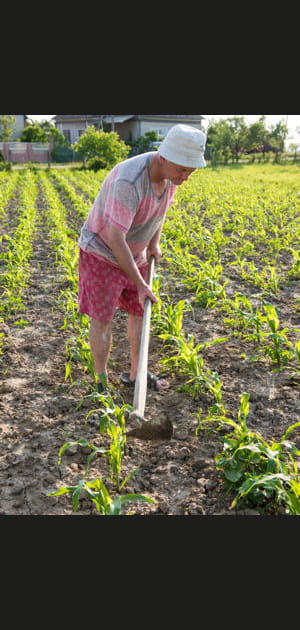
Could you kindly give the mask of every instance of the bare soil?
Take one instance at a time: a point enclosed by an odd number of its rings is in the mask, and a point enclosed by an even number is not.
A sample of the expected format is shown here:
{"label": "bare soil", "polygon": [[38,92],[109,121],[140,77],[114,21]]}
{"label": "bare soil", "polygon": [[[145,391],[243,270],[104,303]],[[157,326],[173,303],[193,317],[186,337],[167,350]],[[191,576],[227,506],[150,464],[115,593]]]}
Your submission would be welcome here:
{"label": "bare soil", "polygon": [[[88,412],[96,404],[86,397],[91,392],[90,377],[85,374],[80,364],[73,364],[74,385],[65,380],[66,344],[70,332],[62,329],[64,314],[58,298],[64,286],[55,265],[55,256],[44,219],[41,205],[38,235],[35,240],[24,310],[0,323],[0,331],[5,334],[3,352],[0,356],[1,379],[0,384],[0,438],[0,513],[8,515],[72,515],[71,495],[50,498],[47,494],[62,485],[75,485],[83,477],[87,456],[86,449],[78,446],[67,450],[62,457],[62,463],[58,466],[58,451],[65,442],[84,438],[100,446],[105,439],[99,432],[99,414],[95,413],[86,418]],[[257,511],[249,508],[228,510],[234,495],[225,495],[221,473],[215,469],[214,457],[223,447],[217,435],[200,432],[196,435],[197,420],[196,414],[200,407],[205,411],[213,402],[204,393],[194,401],[187,392],[176,391],[182,383],[180,376],[173,377],[158,363],[165,351],[161,340],[152,336],[149,351],[149,369],[170,380],[170,389],[163,393],[148,390],[145,417],[152,421],[166,416],[173,422],[174,434],[170,440],[147,442],[134,438],[128,439],[122,467],[123,479],[138,467],[138,471],[121,491],[142,493],[157,500],[152,504],[138,502],[127,506],[138,515],[258,515]],[[285,372],[272,372],[268,361],[251,362],[240,355],[248,350],[239,337],[230,337],[227,342],[217,344],[204,351],[205,365],[217,371],[223,383],[223,402],[236,418],[241,394],[247,391],[250,395],[250,410],[248,424],[268,439],[278,439],[289,425],[300,420],[299,384],[292,384]],[[120,374],[128,369],[127,316],[118,310],[114,322],[114,340],[110,363],[111,390],[120,402],[133,403],[133,390],[120,383]],[[184,329],[194,335],[197,342],[226,335],[220,314],[214,309],[195,308],[193,313],[185,314]],[[299,295],[299,286],[293,282],[281,289],[280,294],[272,300],[279,308],[282,325],[299,326],[299,315],[295,310],[295,300]],[[109,491],[115,495],[114,485],[109,479],[106,459],[100,456],[94,459],[88,476],[90,480],[100,476],[105,479]],[[86,498],[81,498],[78,514],[97,515],[95,506]],[[174,301],[191,296],[182,289],[173,292]],[[232,278],[228,286],[228,292],[237,290],[237,280]],[[162,262],[160,269],[168,282],[168,266]],[[22,317],[29,322],[23,327],[15,324]],[[13,221],[13,201],[10,213]]]}

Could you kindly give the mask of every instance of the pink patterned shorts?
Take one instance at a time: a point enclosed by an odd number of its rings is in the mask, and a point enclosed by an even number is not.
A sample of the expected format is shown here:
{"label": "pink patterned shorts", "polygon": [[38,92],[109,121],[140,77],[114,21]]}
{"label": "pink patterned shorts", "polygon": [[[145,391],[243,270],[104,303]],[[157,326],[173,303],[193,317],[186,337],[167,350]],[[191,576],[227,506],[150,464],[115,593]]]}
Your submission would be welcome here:
{"label": "pink patterned shorts", "polygon": [[[79,254],[79,289],[78,298],[79,312],[84,313],[97,320],[107,322],[112,321],[117,307],[121,308],[131,314],[141,316],[143,315],[143,310],[140,305],[138,299],[138,293],[134,284],[123,271],[102,260],[93,254],[80,249]],[[141,274],[146,280],[148,268],[148,262],[139,268]]]}

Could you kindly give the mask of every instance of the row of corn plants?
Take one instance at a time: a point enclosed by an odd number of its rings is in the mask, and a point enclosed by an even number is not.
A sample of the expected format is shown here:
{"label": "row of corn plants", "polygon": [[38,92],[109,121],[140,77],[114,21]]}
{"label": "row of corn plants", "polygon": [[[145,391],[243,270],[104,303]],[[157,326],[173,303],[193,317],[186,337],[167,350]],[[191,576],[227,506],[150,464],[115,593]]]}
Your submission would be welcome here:
{"label": "row of corn plants", "polygon": [[91,355],[88,342],[88,317],[78,312],[77,300],[78,284],[78,256],[77,233],[68,226],[66,208],[52,182],[45,173],[40,173],[40,183],[45,205],[47,210],[50,235],[54,242],[56,261],[61,273],[61,277],[64,282],[59,297],[59,302],[65,313],[62,329],[70,331],[70,336],[66,342],[66,364],[65,377],[72,382],[72,361],[79,361],[86,372],[90,372],[94,382],[95,377]]}
{"label": "row of corn plants", "polygon": [[[3,221],[3,227],[5,230],[5,221],[7,209],[8,204],[10,200],[15,194],[17,186],[17,182],[18,176],[17,172],[11,173],[0,172],[0,220]],[[0,354],[4,353],[3,352],[3,347],[4,333],[0,331]],[[7,239],[7,234],[3,231],[0,237],[0,245]],[[0,254],[0,258],[5,265],[5,255]],[[4,318],[0,315],[0,323],[4,321]],[[3,307],[1,308],[0,313],[3,312]]]}
{"label": "row of corn plants", "polygon": [[93,202],[98,193],[102,183],[109,171],[105,170],[106,169],[101,170],[96,173],[92,173],[89,171],[84,171],[80,170],[72,171],[70,168],[66,174],[65,172],[65,179],[71,184],[82,191],[87,197],[91,202]]}
{"label": "row of corn plants", "polygon": [[1,253],[0,257],[4,264],[4,269],[1,274],[0,282],[1,300],[0,313],[7,315],[12,315],[19,311],[24,309],[23,295],[30,273],[30,262],[32,255],[32,247],[33,241],[37,227],[38,213],[37,215],[36,201],[38,189],[35,176],[31,172],[26,170],[21,175],[19,181],[19,195],[17,215],[17,225],[12,234],[3,234],[1,239],[6,241],[6,250]]}
{"label": "row of corn plants", "polygon": [[53,182],[59,191],[63,193],[70,200],[75,211],[78,216],[85,218],[87,215],[91,205],[82,195],[77,193],[73,184],[69,180],[66,175],[57,170],[53,171],[52,169],[51,174],[51,178]]}
{"label": "row of corn plants", "polygon": [[[99,395],[94,387],[92,393],[87,396],[98,406],[87,413],[86,421],[92,413],[99,416],[99,431],[109,445],[99,447],[83,438],[63,444],[58,453],[58,463],[61,463],[63,452],[74,445],[90,450],[83,476],[75,485],[63,485],[46,496],[60,496],[71,493],[73,511],[78,511],[80,504],[80,498],[84,497],[90,500],[99,514],[116,515],[123,513],[126,505],[135,501],[156,502],[152,498],[135,493],[126,493],[122,492],[126,482],[137,472],[137,468],[123,480],[122,475],[122,462],[126,449],[125,411],[133,407],[124,404],[120,406],[115,403],[113,396],[109,395]],[[61,270],[62,277],[69,285],[67,291],[63,289],[60,295],[60,304],[66,312],[62,328],[72,329],[73,337],[67,343],[67,351],[69,355],[66,370],[66,379],[71,377],[71,361],[75,359],[80,363],[85,371],[89,371],[95,382],[95,376],[93,364],[88,342],[88,318],[77,311],[76,301],[78,284],[77,271],[78,248],[73,231],[69,229],[66,220],[66,209],[52,183],[44,172],[40,174],[40,183],[49,223],[50,235],[54,242],[56,253],[56,262]],[[88,477],[92,460],[97,456],[105,457],[108,463],[107,480],[99,477],[91,480]],[[107,485],[108,480],[114,484],[116,491],[115,495],[110,494]],[[81,399],[77,408],[83,403]]]}
{"label": "row of corn plants", "polygon": [[[78,286],[78,233],[68,226],[66,208],[55,185],[59,182],[59,189],[66,193],[63,178],[53,180],[51,170],[51,177],[44,175],[42,181],[44,197],[48,206],[53,227],[50,232],[56,244],[56,257],[68,286],[61,290],[59,300],[64,306],[65,315],[62,329],[70,331],[70,336],[66,343],[66,380],[73,382],[72,371],[73,362],[80,362],[85,372],[90,373],[94,383],[96,378],[89,346],[88,334],[89,318],[85,315],[78,312],[77,300]],[[80,203],[80,196],[74,192],[76,203],[74,207],[75,211],[80,217],[83,207],[87,213],[87,208],[84,204],[85,202]]]}
{"label": "row of corn plants", "polygon": [[2,219],[5,215],[7,205],[10,199],[14,196],[17,185],[18,177],[19,179],[19,174],[15,171],[9,174],[0,171],[0,218]]}

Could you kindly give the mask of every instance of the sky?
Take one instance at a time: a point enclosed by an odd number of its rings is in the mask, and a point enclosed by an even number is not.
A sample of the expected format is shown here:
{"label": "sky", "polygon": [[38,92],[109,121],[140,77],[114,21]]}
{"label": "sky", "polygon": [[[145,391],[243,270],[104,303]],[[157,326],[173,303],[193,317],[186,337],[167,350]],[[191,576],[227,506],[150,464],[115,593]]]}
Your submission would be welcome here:
{"label": "sky", "polygon": [[[286,144],[288,149],[290,143],[294,143],[300,146],[300,114],[274,114],[270,115],[266,114],[266,127],[269,128],[280,121],[287,122],[288,128],[288,135]],[[217,120],[239,115],[239,114],[202,114],[205,119],[203,123],[204,130],[206,130],[210,120],[215,119]],[[44,114],[38,115],[36,114],[32,115],[28,114],[28,117],[39,122],[42,120],[50,120],[56,114]],[[256,121],[260,118],[261,114],[253,114],[249,115],[245,114],[240,114],[240,115],[244,117],[246,124],[249,125]],[[299,128],[299,132],[296,131],[297,127]]]}

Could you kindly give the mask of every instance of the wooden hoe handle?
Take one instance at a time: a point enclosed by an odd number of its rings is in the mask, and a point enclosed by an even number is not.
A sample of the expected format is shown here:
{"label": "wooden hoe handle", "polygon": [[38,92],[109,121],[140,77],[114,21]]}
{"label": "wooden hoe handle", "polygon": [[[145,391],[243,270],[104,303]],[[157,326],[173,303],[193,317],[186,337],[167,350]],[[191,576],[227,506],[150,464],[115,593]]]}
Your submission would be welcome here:
{"label": "wooden hoe handle", "polygon": [[[138,417],[143,418],[145,406],[147,390],[148,355],[150,331],[150,326],[152,302],[150,298],[146,296],[144,307],[139,355],[139,357],[134,392],[133,405],[134,411]],[[153,280],[155,260],[155,256],[151,256],[149,261],[148,278],[148,283],[151,289]]]}

